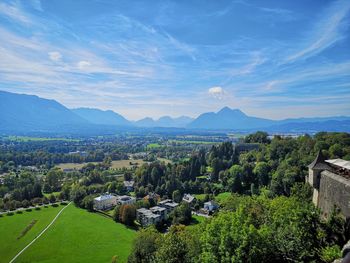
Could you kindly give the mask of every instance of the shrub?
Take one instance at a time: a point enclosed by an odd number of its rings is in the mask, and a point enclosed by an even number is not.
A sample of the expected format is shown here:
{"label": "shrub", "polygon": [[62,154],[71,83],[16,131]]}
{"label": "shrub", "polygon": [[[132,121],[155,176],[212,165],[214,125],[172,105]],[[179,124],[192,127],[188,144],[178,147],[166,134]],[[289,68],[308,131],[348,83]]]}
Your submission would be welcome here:
{"label": "shrub", "polygon": [[322,249],[320,257],[322,261],[328,263],[332,262],[337,259],[341,258],[341,250],[339,246],[337,245],[333,245],[335,246],[328,246]]}
{"label": "shrub", "polygon": [[0,214],[0,218],[3,217],[3,214]]}
{"label": "shrub", "polygon": [[30,208],[28,208],[24,211],[31,212],[33,210]]}
{"label": "shrub", "polygon": [[35,210],[41,210],[41,208],[39,207],[35,207]]}
{"label": "shrub", "polygon": [[62,205],[67,205],[69,203],[62,201],[64,202],[59,203]]}
{"label": "shrub", "polygon": [[44,208],[48,208],[47,204],[46,206],[45,204]]}
{"label": "shrub", "polygon": [[22,214],[23,212],[24,211],[20,210],[16,212],[18,214]]}
{"label": "shrub", "polygon": [[13,216],[15,214],[13,212],[9,212],[8,211],[7,216]]}
{"label": "shrub", "polygon": [[58,207],[58,204],[51,204],[52,207]]}

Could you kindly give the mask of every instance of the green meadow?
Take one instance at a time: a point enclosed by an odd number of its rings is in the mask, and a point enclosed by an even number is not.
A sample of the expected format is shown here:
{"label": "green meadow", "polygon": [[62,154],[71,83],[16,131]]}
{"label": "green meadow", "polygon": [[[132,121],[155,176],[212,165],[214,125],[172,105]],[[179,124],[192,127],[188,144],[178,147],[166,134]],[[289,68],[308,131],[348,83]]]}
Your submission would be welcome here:
{"label": "green meadow", "polygon": [[[53,219],[56,215],[64,206],[54,207],[48,206],[48,208],[41,208],[41,210],[33,210],[30,212],[25,211],[21,214],[15,214],[11,216],[3,215],[0,219],[0,256],[0,263],[6,263],[10,261],[14,256],[37,236]],[[31,228],[30,225],[34,220],[36,220],[35,224]],[[23,232],[26,232],[23,236]]]}
{"label": "green meadow", "polygon": [[[43,262],[47,263],[70,262],[110,262],[113,256],[117,256],[117,262],[126,262],[131,249],[132,243],[136,233],[135,231],[115,222],[110,219],[94,213],[90,213],[71,204],[62,213],[56,221],[36,242],[17,258],[16,262]],[[7,262],[22,248],[40,232],[39,228],[42,229],[48,224],[60,209],[56,209],[50,218],[46,220],[46,224],[41,224],[41,227],[37,226],[38,230],[34,233],[29,234],[35,227],[28,231],[26,241],[16,245],[16,237],[35,217],[35,213],[37,213],[36,218],[44,218],[48,216],[42,213],[47,213],[43,208],[42,210],[20,215],[15,214],[14,216],[0,218],[0,232],[4,231],[9,233],[0,236],[1,244],[5,244],[7,248],[1,247],[0,254],[7,257],[0,257],[0,262]],[[13,235],[14,230],[20,221],[22,223],[20,229]],[[46,209],[53,211],[54,207]],[[25,216],[27,220],[20,218]]]}

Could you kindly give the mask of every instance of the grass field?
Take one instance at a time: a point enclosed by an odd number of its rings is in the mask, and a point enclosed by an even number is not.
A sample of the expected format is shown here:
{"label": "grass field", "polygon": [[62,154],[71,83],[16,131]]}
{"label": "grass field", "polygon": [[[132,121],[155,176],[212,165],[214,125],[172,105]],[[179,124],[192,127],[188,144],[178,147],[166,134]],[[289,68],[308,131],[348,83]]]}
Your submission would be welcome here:
{"label": "grass field", "polygon": [[60,216],[47,232],[42,236],[27,250],[20,256],[16,262],[43,262],[48,263],[71,262],[71,263],[78,262],[111,262],[112,256],[117,255],[117,262],[126,262],[128,256],[130,252],[132,243],[136,233],[135,231],[127,228],[123,224],[118,224],[111,220],[95,213],[90,213],[85,210],[77,208],[71,204]]}
{"label": "grass field", "polygon": [[155,149],[161,147],[163,147],[158,143],[151,143],[147,145],[147,149]]}
{"label": "grass field", "polygon": [[220,203],[224,201],[231,196],[231,193],[229,192],[223,192],[225,193],[221,193],[215,197],[215,200]]}
{"label": "grass field", "polygon": [[[124,160],[112,161],[111,168],[114,169],[120,169],[124,168],[129,169],[133,167],[137,162],[138,166],[140,166],[146,162],[141,159],[138,159],[134,160]],[[130,164],[131,163],[133,164]]]}
{"label": "grass field", "polygon": [[[125,168],[126,169],[130,169],[136,165],[136,163],[138,167],[142,165],[146,162],[141,159],[137,159],[133,160],[122,160],[112,161],[111,166],[112,169],[121,169]],[[89,163],[62,163],[55,166],[62,169],[74,169],[78,170],[82,168],[84,166],[88,164]],[[166,164],[172,161],[169,160],[164,158],[158,158],[159,161],[164,161]],[[96,164],[98,162],[91,162]]]}
{"label": "grass field", "polygon": [[54,192],[50,193],[43,193],[45,197],[48,197],[52,195],[52,194],[57,197],[61,192]]}
{"label": "grass field", "polygon": [[208,219],[202,216],[192,215],[192,217],[191,224],[186,227],[189,228],[193,228],[198,226],[203,222]]}
{"label": "grass field", "polygon": [[82,168],[84,166],[88,164],[89,163],[62,163],[55,166],[62,169],[74,169],[78,170]]}
{"label": "grass field", "polygon": [[202,200],[202,202],[205,198],[206,194],[197,194],[193,195],[199,200]]}
{"label": "grass field", "polygon": [[[33,210],[29,212],[24,211],[23,214],[15,214],[12,216],[4,216],[0,218],[0,263],[8,262],[22,249],[42,231],[52,220],[56,215],[64,206],[54,207],[49,206],[48,208],[41,208],[41,210]],[[24,236],[18,239],[16,238],[20,237],[22,232],[30,225],[33,220],[37,220],[37,221]]]}

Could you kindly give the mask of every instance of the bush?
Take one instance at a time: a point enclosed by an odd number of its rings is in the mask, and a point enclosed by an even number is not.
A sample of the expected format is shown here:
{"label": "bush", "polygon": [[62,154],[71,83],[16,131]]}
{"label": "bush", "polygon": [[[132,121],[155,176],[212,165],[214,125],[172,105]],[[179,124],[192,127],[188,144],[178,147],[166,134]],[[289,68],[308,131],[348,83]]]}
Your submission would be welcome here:
{"label": "bush", "polygon": [[41,210],[41,208],[39,207],[35,207],[35,210]]}
{"label": "bush", "polygon": [[9,212],[8,211],[7,216],[13,216],[15,214],[13,212]]}
{"label": "bush", "polygon": [[328,246],[322,249],[321,251],[321,255],[320,257],[322,261],[328,263],[332,262],[337,259],[341,258],[341,256],[342,256],[340,247],[337,245],[333,245],[335,246]]}
{"label": "bush", "polygon": [[0,218],[3,217],[3,214],[0,214]]}
{"label": "bush", "polygon": [[46,206],[45,204],[44,208],[48,208],[47,204]]}
{"label": "bush", "polygon": [[16,212],[18,214],[22,214],[23,212],[24,211],[20,210]]}
{"label": "bush", "polygon": [[30,208],[28,208],[24,211],[31,212],[33,210]]}
{"label": "bush", "polygon": [[58,207],[60,205],[56,204],[51,204],[52,207]]}
{"label": "bush", "polygon": [[61,202],[60,205],[64,205],[64,206],[68,204],[67,202]]}

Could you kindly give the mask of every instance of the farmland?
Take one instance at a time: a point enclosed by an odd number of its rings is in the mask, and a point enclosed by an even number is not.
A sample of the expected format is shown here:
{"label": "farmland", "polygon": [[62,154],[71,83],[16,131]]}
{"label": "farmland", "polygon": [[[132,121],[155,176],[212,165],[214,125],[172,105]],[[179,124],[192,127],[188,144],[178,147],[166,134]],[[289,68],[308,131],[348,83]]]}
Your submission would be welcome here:
{"label": "farmland", "polygon": [[[140,159],[137,159],[133,160],[120,160],[112,161],[111,164],[111,169],[131,169],[136,166],[140,166],[144,164],[145,162],[144,160]],[[64,163],[56,165],[56,167],[63,169],[73,169],[78,170],[80,169],[84,166],[90,163],[86,162],[84,163]],[[171,161],[170,160],[163,158],[158,158],[158,160],[162,162],[168,163]],[[98,163],[96,162],[90,162],[96,164]]]}

